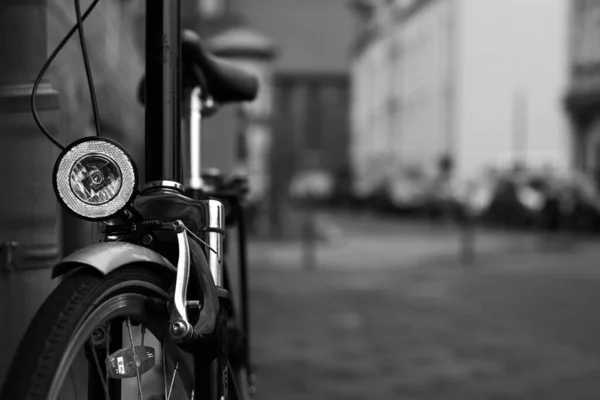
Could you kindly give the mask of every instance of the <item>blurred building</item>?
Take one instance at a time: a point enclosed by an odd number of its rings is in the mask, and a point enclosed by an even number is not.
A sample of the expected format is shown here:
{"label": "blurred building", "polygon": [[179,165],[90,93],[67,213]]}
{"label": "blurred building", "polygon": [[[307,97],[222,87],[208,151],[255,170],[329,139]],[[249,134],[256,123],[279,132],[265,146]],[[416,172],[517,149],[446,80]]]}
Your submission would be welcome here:
{"label": "blurred building", "polygon": [[471,178],[494,159],[507,153],[516,155],[514,162],[527,163],[526,152],[542,150],[552,152],[559,163],[569,156],[568,130],[560,105],[561,94],[566,86],[566,0],[353,0],[351,4],[360,20],[352,62],[351,149],[355,194],[364,197],[383,185],[399,200],[426,185],[442,158],[449,156],[455,163],[455,182],[462,182]]}
{"label": "blurred building", "polygon": [[596,184],[600,186],[600,112],[600,59],[600,2],[579,0],[571,0],[570,5],[569,24],[569,51],[570,85],[565,101],[573,132],[573,153],[577,168],[593,176]]}
{"label": "blurred building", "polygon": [[337,197],[344,197],[349,190],[349,115],[349,50],[352,42],[353,16],[343,0],[245,0],[236,2],[239,11],[249,23],[258,28],[275,41],[278,47],[277,58],[274,62],[273,113],[273,138],[270,165],[272,188],[271,193],[271,231],[278,236],[293,232],[296,225],[290,207],[290,184],[295,176],[303,169],[309,159],[318,163],[319,167],[330,173],[334,178]]}

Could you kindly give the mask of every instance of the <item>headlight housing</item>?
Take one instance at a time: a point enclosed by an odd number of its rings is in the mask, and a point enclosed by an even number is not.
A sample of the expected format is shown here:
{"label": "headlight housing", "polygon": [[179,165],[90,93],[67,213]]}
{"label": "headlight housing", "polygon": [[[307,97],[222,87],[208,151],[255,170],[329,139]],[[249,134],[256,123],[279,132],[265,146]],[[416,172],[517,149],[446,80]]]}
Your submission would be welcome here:
{"label": "headlight housing", "polygon": [[110,218],[125,208],[133,199],[137,191],[138,183],[138,174],[137,169],[130,155],[117,143],[109,139],[96,137],[87,137],[74,142],[61,153],[55,165],[53,175],[53,185],[59,201],[69,210],[81,218],[94,221],[103,220]]}

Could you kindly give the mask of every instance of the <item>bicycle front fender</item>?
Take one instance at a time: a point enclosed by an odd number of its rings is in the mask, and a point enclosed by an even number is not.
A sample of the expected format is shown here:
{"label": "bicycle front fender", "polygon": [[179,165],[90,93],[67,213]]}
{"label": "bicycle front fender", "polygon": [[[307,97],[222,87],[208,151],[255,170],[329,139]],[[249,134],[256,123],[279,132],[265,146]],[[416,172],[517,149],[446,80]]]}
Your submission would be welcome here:
{"label": "bicycle front fender", "polygon": [[137,263],[144,263],[159,268],[163,268],[173,273],[176,273],[176,267],[160,254],[152,250],[145,247],[125,242],[104,242],[90,245],[78,250],[64,258],[55,265],[52,272],[52,278],[58,277],[83,266],[88,266],[95,269],[104,275],[108,274],[115,270],[130,264]]}
{"label": "bicycle front fender", "polygon": [[[160,254],[150,249],[137,245],[125,242],[105,242],[91,245],[76,251],[63,259],[53,269],[51,278],[55,278],[82,267],[90,267],[105,275],[128,265],[141,263],[146,265],[150,268],[157,268],[168,271],[175,277],[177,271],[176,267]],[[207,262],[202,250],[194,240],[189,243],[192,260],[192,267],[190,279],[190,287],[199,288],[199,295],[202,306],[202,310],[198,319],[194,326],[194,332],[192,344],[200,344],[212,341],[216,332],[216,325],[220,307],[217,291]],[[194,347],[184,347],[190,351],[194,351]]]}

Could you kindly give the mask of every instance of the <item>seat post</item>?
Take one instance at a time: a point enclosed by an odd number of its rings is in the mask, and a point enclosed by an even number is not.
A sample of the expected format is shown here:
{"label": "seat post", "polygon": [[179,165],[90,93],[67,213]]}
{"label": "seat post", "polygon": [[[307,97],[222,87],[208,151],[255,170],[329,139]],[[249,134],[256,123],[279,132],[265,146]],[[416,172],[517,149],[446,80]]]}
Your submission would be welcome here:
{"label": "seat post", "polygon": [[146,88],[145,111],[145,157],[146,183],[166,180],[182,183],[181,142],[181,115],[180,111],[181,103],[180,87],[181,77],[181,31],[180,12],[181,0],[146,0]]}
{"label": "seat post", "polygon": [[190,179],[188,186],[193,190],[199,190],[203,188],[204,184],[202,176],[202,149],[201,145],[202,123],[202,115],[203,101],[202,92],[200,87],[194,87],[189,93],[189,119],[188,123],[189,129],[189,134]]}

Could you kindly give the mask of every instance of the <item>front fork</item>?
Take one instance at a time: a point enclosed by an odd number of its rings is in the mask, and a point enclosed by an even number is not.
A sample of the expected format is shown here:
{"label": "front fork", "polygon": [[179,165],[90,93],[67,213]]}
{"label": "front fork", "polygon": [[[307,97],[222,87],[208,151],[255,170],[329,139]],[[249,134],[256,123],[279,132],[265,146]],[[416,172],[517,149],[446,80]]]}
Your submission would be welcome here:
{"label": "front fork", "polygon": [[215,358],[207,362],[206,357],[198,356],[194,356],[195,386],[195,397],[199,399],[214,399],[225,400],[229,398],[229,393],[234,392],[233,400],[240,399],[235,390],[231,387],[230,383],[236,383],[230,375],[228,351],[228,328],[227,324],[229,317],[231,303],[229,296],[220,296],[220,311],[217,323],[217,342],[219,347]]}
{"label": "front fork", "polygon": [[177,234],[179,254],[173,302],[170,311],[170,334],[173,341],[180,343],[188,341],[193,335],[193,326],[188,322],[187,308],[195,303],[187,301],[187,292],[190,269],[190,263],[189,234],[202,243],[206,249],[206,256],[213,280],[217,288],[220,306],[215,329],[216,343],[218,347],[215,358],[210,360],[200,355],[194,356],[194,367],[196,379],[194,394],[195,398],[215,399],[224,400],[228,399],[230,376],[228,350],[228,321],[231,310],[231,301],[230,294],[223,286],[224,278],[223,261],[224,263],[223,245],[225,229],[225,217],[223,204],[219,200],[207,199],[207,223],[199,237],[188,231],[180,220],[172,224]]}
{"label": "front fork", "polygon": [[214,339],[205,345],[209,347],[198,347],[194,354],[195,385],[193,397],[199,399],[211,399],[226,400],[231,389],[229,383],[233,381],[230,376],[228,350],[228,321],[231,311],[231,301],[230,294],[223,286],[224,277],[223,262],[223,247],[225,220],[223,204],[219,200],[207,199],[206,214],[204,220],[207,222],[198,236],[187,228],[181,220],[167,223],[153,222],[153,230],[172,231],[176,233],[179,251],[177,265],[177,269],[172,301],[168,303],[169,321],[169,334],[173,342],[183,344],[190,341],[194,334],[194,328],[188,319],[188,308],[203,306],[197,301],[188,301],[187,296],[191,267],[191,254],[189,242],[190,238],[199,242],[206,250],[207,259],[219,301],[219,310],[215,326]]}
{"label": "front fork", "polygon": [[212,277],[218,293],[224,293],[223,284],[223,245],[225,230],[224,204],[214,199],[206,199],[206,225],[201,229],[200,237],[189,231],[181,221],[175,221],[172,225],[172,229],[176,232],[179,252],[173,304],[170,310],[170,323],[169,332],[172,340],[177,343],[182,343],[190,340],[193,336],[193,327],[189,322],[187,312],[188,307],[201,306],[196,302],[187,301],[187,294],[191,263],[189,240],[190,235],[206,248],[206,256]]}

